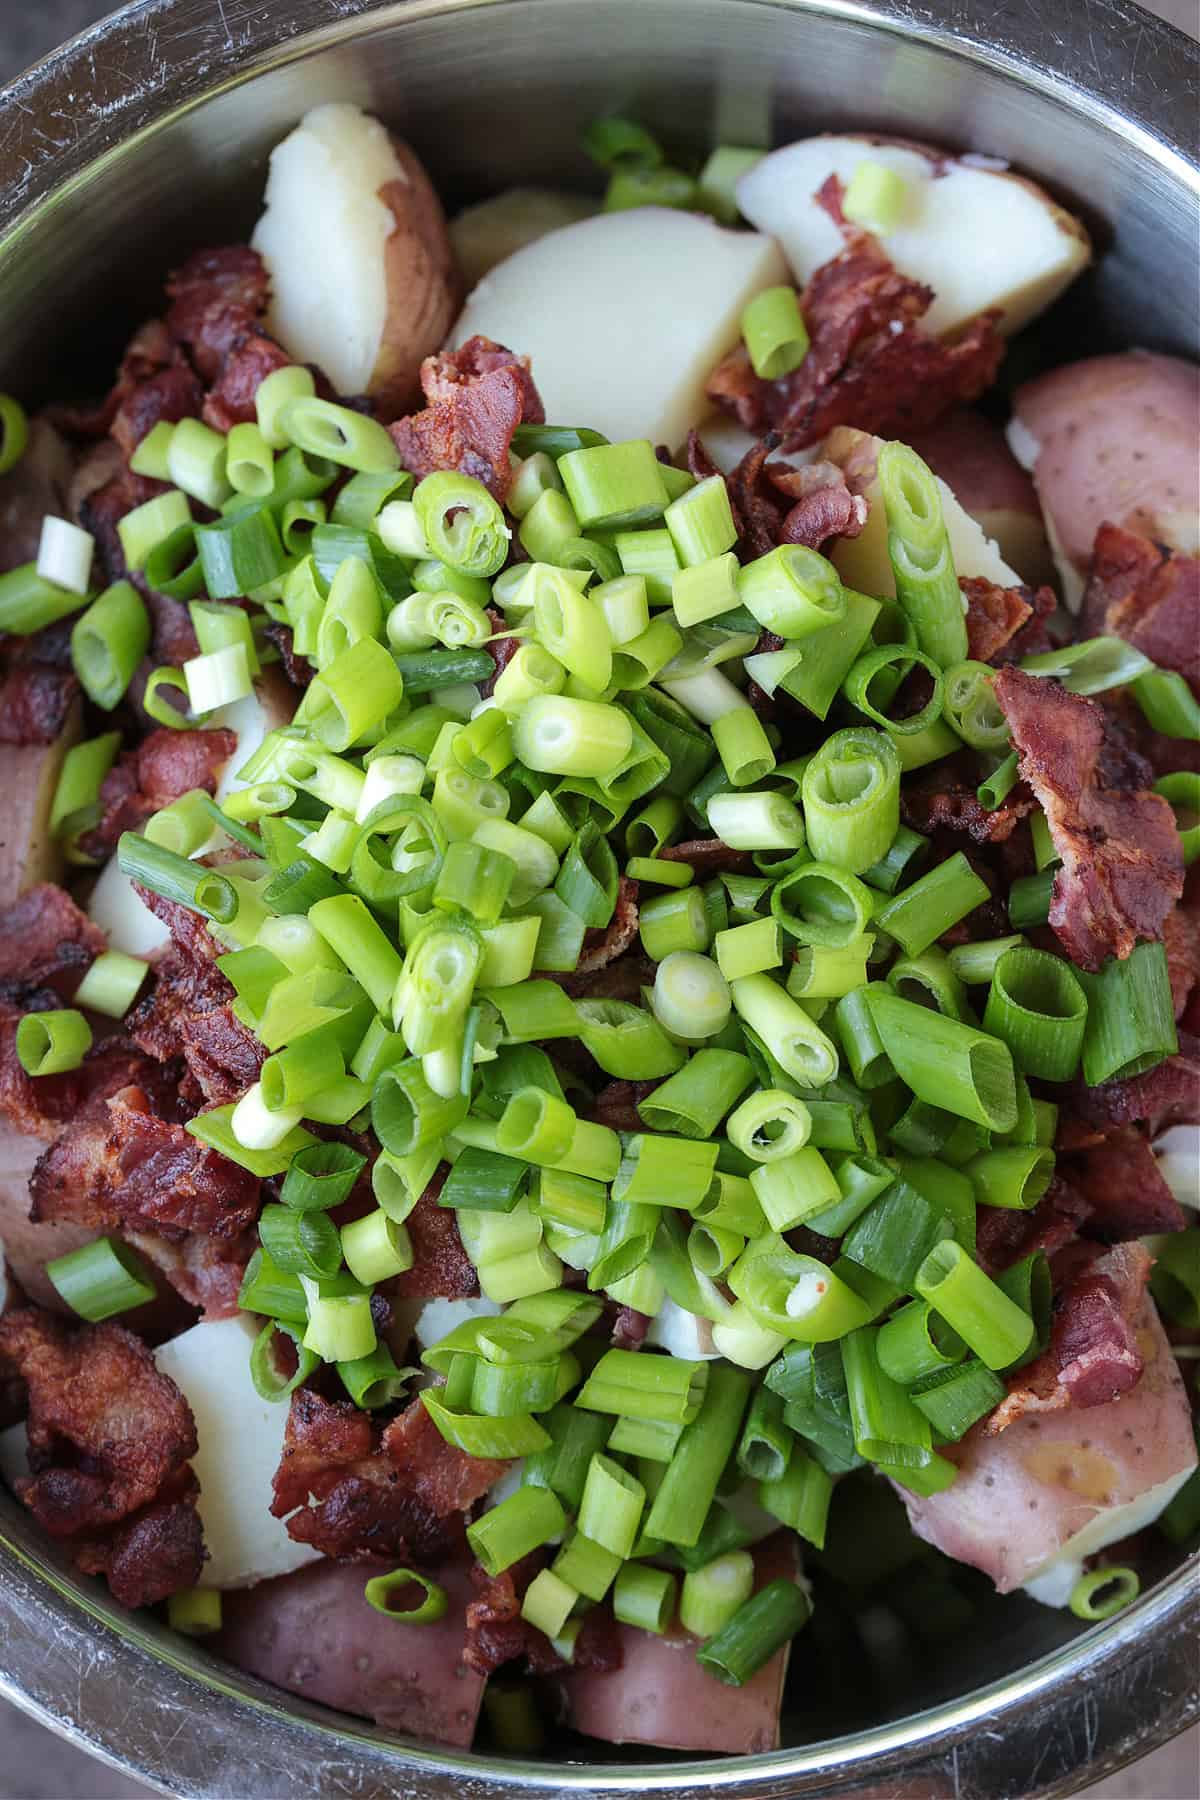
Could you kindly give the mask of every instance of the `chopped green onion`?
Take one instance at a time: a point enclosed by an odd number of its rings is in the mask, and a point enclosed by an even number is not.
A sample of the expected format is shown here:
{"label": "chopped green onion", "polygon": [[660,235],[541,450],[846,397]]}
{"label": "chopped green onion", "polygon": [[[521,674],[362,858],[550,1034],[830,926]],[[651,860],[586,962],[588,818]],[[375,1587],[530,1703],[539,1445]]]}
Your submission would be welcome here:
{"label": "chopped green onion", "polygon": [[984,1029],[1008,1045],[1017,1069],[1049,1081],[1068,1081],[1078,1068],[1087,1022],[1087,998],[1069,964],[1059,957],[1028,947],[1010,948],[996,963],[984,1016]]}
{"label": "chopped green onion", "polygon": [[753,1081],[753,1068],[748,1058],[738,1052],[708,1046],[697,1051],[683,1067],[645,1097],[639,1107],[642,1120],[653,1130],[676,1133],[690,1139],[706,1139],[711,1137],[722,1120]]}
{"label": "chopped green onion", "polygon": [[919,1098],[995,1131],[1008,1131],[1016,1123],[1016,1094],[1012,1057],[1006,1046],[979,1030],[895,996],[878,983],[868,989],[870,1012],[885,1052],[898,1074]]}
{"label": "chopped green onion", "polygon": [[796,290],[788,284],[762,289],[744,307],[741,318],[741,332],[755,374],[765,381],[777,381],[800,366],[808,352],[810,340],[798,302]]}
{"label": "chopped green onion", "polygon": [[907,182],[896,170],[885,164],[872,160],[863,160],[857,164],[842,197],[842,214],[845,219],[877,234],[886,235],[898,227],[905,212],[909,191]]}
{"label": "chopped green onion", "polygon": [[[400,1568],[387,1574],[373,1577],[364,1584],[363,1597],[373,1609],[404,1624],[421,1626],[434,1623],[446,1614],[449,1599],[444,1588],[430,1578],[415,1570]],[[423,1592],[423,1598],[414,1606],[395,1606],[392,1599],[401,1595],[414,1584]]]}
{"label": "chopped green onion", "polygon": [[877,474],[888,522],[888,548],[899,601],[915,628],[919,646],[944,669],[963,662],[969,654],[963,603],[944,521],[939,482],[913,449],[897,441],[883,444],[877,460]]}
{"label": "chopped green onion", "polygon": [[1088,1622],[1107,1620],[1131,1604],[1140,1592],[1140,1577],[1136,1571],[1127,1567],[1105,1565],[1082,1575],[1072,1588],[1068,1603],[1070,1610],[1076,1617]]}
{"label": "chopped green onion", "polygon": [[1021,1357],[1034,1339],[1034,1320],[981,1270],[959,1243],[945,1239],[931,1250],[915,1276],[916,1289],[989,1369],[1004,1369]]}
{"label": "chopped green onion", "polygon": [[151,1301],[157,1296],[153,1281],[142,1259],[118,1239],[106,1235],[52,1260],[45,1265],[45,1273],[60,1297],[78,1316],[92,1323],[98,1323]]}
{"label": "chopped green onion", "polygon": [[1075,973],[1087,996],[1088,1014],[1084,1039],[1082,1068],[1084,1081],[1090,1088],[1112,1079],[1127,1079],[1151,1069],[1178,1049],[1166,954],[1162,943],[1139,943],[1124,962],[1110,957],[1096,975],[1079,970]]}
{"label": "chopped green onion", "polygon": [[667,1543],[691,1546],[697,1542],[726,1465],[736,1445],[751,1385],[744,1371],[717,1363],[699,1366],[707,1370],[707,1386],[701,1408],[686,1427],[644,1524],[648,1535]]}
{"label": "chopped green onion", "polygon": [[399,458],[395,445],[383,426],[361,413],[311,395],[297,394],[280,408],[277,419],[278,430],[289,442],[310,455],[326,459],[340,466],[371,473],[385,472],[397,469]]}
{"label": "chopped green onion", "polygon": [[219,1589],[190,1587],[176,1590],[167,1597],[167,1623],[171,1630],[190,1637],[202,1637],[220,1631],[222,1622],[222,1595]]}
{"label": "chopped green onion", "polygon": [[618,1621],[661,1636],[668,1629],[676,1609],[677,1581],[670,1572],[636,1563],[626,1563],[618,1573],[612,1591],[612,1604],[614,1616]]}
{"label": "chopped green onion", "polygon": [[832,734],[804,770],[802,788],[806,833],[814,857],[856,874],[878,861],[886,852],[899,826],[900,763],[891,739],[885,733],[853,728]]}
{"label": "chopped green onion", "polygon": [[892,899],[875,913],[872,923],[898,942],[910,957],[918,956],[939,937],[989,898],[989,890],[961,852],[956,852]]}
{"label": "chopped green onion", "polygon": [[807,1087],[821,1086],[837,1073],[838,1053],[835,1045],[794,999],[765,974],[756,974],[734,981],[731,986],[734,1005],[740,1017],[763,1041],[774,1058],[792,1079]]}
{"label": "chopped green onion", "polygon": [[817,1548],[824,1548],[828,1516],[833,1493],[832,1475],[817,1461],[803,1452],[793,1439],[793,1447],[785,1469],[777,1476],[759,1481],[757,1499],[760,1506]]}
{"label": "chopped green onion", "polygon": [[131,583],[121,580],[110,587],[81,614],[71,633],[71,652],[74,669],[89,699],[105,710],[112,711],[124,695],[136,667],[150,647],[150,622],[141,597]]}
{"label": "chopped green onion", "polygon": [[804,1590],[787,1578],[770,1582],[744,1604],[721,1631],[697,1651],[697,1662],[710,1674],[729,1686],[742,1686],[803,1627],[812,1612],[811,1604]]}
{"label": "chopped green onion", "polygon": [[549,1487],[523,1486],[508,1498],[485,1513],[467,1528],[467,1539],[476,1557],[489,1576],[496,1576],[528,1554],[562,1533],[566,1525],[566,1517],[560,1501]]}
{"label": "chopped green onion", "polygon": [[946,1442],[958,1442],[974,1424],[991,1412],[1004,1397],[1006,1390],[1003,1381],[978,1359],[972,1359],[956,1367],[924,1378],[912,1391],[913,1402],[929,1421],[939,1440]]}

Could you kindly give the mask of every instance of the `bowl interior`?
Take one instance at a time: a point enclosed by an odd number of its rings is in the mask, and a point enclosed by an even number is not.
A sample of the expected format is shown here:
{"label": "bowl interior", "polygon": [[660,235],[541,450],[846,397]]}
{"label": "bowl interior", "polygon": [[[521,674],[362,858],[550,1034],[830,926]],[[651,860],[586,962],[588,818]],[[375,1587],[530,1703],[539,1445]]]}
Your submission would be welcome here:
{"label": "bowl interior", "polygon": [[[191,248],[245,236],[256,213],[269,147],[315,101],[350,98],[376,111],[413,141],[451,203],[522,182],[588,187],[595,178],[577,148],[580,127],[603,110],[631,111],[684,151],[721,141],[765,145],[827,128],[860,123],[1008,158],[1086,214],[1105,253],[1097,269],[1010,353],[1010,372],[1128,343],[1195,353],[1195,187],[1180,151],[1193,133],[1183,64],[1195,55],[1182,38],[1141,15],[1137,79],[1126,72],[1132,9],[1115,5],[1043,42],[1044,8],[1029,6],[913,8],[779,0],[424,0],[372,7],[369,0],[277,0],[268,8],[213,7],[210,0],[147,0],[121,24],[101,27],[0,98],[0,154],[11,158],[0,208],[5,327],[0,344],[0,383],[31,399],[102,388],[131,326],[156,307],[164,273]],[[842,1647],[814,1633],[797,1651],[784,1740],[801,1745],[936,1706],[1057,1652],[1080,1630],[1070,1618],[1019,1598],[1002,1602],[966,1575],[974,1623],[870,1687],[854,1679]],[[0,1520],[0,1566],[4,1539],[38,1557],[24,1521],[5,1505]],[[565,1757],[623,1756],[579,1740],[558,1748]]]}

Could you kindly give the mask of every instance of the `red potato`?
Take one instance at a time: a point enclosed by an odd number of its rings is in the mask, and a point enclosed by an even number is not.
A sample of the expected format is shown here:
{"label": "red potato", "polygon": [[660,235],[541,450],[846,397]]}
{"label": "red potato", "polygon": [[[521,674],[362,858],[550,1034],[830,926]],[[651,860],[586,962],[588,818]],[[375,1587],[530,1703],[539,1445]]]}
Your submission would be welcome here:
{"label": "red potato", "polygon": [[69,517],[68,495],[76,462],[63,437],[45,418],[36,417],[30,420],[27,447],[19,462],[0,481],[0,572],[37,559],[43,518],[47,514]]}
{"label": "red potato", "polygon": [[1019,461],[1032,472],[1069,607],[1077,611],[1097,529],[1106,520],[1193,556],[1200,548],[1200,368],[1175,358],[1136,350],[1084,360],[1055,369],[1018,389],[1008,439]]}
{"label": "red potato", "polygon": [[370,393],[387,421],[418,399],[420,361],[441,346],[461,299],[460,283],[441,205],[417,156],[378,122],[350,103],[332,103],[314,108],[272,152],[263,213],[252,239],[272,278],[272,298],[267,325],[296,360],[318,364],[341,394]]}
{"label": "red potato", "polygon": [[224,1597],[224,1625],[213,1646],[234,1665],[314,1702],[372,1719],[377,1724],[402,1735],[461,1748],[471,1745],[486,1679],[462,1665],[466,1606],[474,1596],[465,1566],[453,1565],[437,1571],[437,1580],[446,1588],[451,1602],[442,1620],[420,1628],[373,1610],[363,1598],[364,1584],[378,1568],[322,1563]]}
{"label": "red potato", "polygon": [[20,746],[0,745],[0,905],[7,905],[24,890],[40,882],[59,880],[64,869],[59,848],[49,829],[50,811],[65,755],[82,734],[82,704],[77,701],[70,707],[64,727],[52,744]]}
{"label": "red potato", "polygon": [[1145,1374],[1132,1390],[1106,1405],[1024,1417],[993,1437],[977,1425],[960,1445],[945,1450],[961,1470],[954,1485],[927,1500],[903,1494],[913,1531],[947,1555],[983,1570],[1003,1594],[1024,1585],[1049,1604],[1064,1604],[1086,1557],[1153,1522],[1198,1463],[1186,1391],[1153,1306],[1147,1308],[1138,1341],[1146,1360]]}
{"label": "red potato", "polygon": [[44,1272],[44,1264],[93,1240],[98,1234],[89,1228],[69,1223],[33,1223],[29,1218],[28,1181],[34,1165],[47,1146],[39,1139],[7,1127],[0,1127],[0,1265],[6,1258],[12,1275],[31,1301],[68,1317],[70,1313]]}
{"label": "red potato", "polygon": [[988,537],[995,541],[1004,560],[1032,587],[1053,580],[1054,566],[1034,482],[1011,453],[1000,428],[975,411],[964,409],[953,412],[927,431],[913,435],[909,441]]}
{"label": "red potato", "polygon": [[[785,1645],[743,1688],[729,1687],[708,1674],[696,1660],[698,1640],[677,1626],[661,1637],[624,1624],[618,1628],[623,1656],[622,1668],[607,1672],[581,1670],[553,1678],[564,1722],[584,1734],[611,1742],[641,1744],[705,1754],[752,1754],[779,1748],[779,1713],[790,1648]],[[756,1589],[779,1578],[798,1580],[799,1560],[795,1536],[776,1533],[755,1551]]]}

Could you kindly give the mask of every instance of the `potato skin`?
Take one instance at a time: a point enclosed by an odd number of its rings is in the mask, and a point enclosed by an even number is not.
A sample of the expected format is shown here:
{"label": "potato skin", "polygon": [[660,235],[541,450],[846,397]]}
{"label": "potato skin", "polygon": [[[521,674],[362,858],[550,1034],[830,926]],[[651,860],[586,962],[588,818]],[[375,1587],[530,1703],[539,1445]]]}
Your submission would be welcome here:
{"label": "potato skin", "polygon": [[462,297],[462,285],[442,206],[419,158],[403,140],[391,137],[391,145],[406,178],[391,181],[379,190],[379,197],[392,213],[395,225],[384,246],[387,302],[383,335],[368,388],[385,422],[421,405],[420,363],[442,345],[458,312]]}
{"label": "potato skin", "polygon": [[1033,480],[1012,454],[999,427],[981,414],[970,409],[959,409],[925,432],[913,434],[909,441],[933,470],[951,489],[962,507],[998,545],[1004,558],[1031,587],[1054,580],[1054,568]]}
{"label": "potato skin", "polygon": [[384,1571],[383,1565],[346,1565],[324,1562],[225,1596],[223,1629],[212,1646],[232,1664],[309,1700],[366,1717],[401,1736],[462,1748],[470,1746],[486,1680],[461,1664],[466,1605],[474,1596],[465,1564],[446,1566],[434,1574],[451,1600],[443,1619],[428,1626],[406,1626],[401,1619],[376,1612],[362,1597],[366,1580]]}
{"label": "potato skin", "polygon": [[1200,450],[1195,423],[1200,412],[1200,369],[1179,359],[1137,350],[1084,360],[1055,369],[1016,390],[1014,447],[1023,460],[1022,440],[1036,456],[1032,472],[1051,535],[1064,562],[1081,575],[1086,571],[1098,527],[1107,520],[1189,554],[1197,553],[1196,498],[1200,482]]}

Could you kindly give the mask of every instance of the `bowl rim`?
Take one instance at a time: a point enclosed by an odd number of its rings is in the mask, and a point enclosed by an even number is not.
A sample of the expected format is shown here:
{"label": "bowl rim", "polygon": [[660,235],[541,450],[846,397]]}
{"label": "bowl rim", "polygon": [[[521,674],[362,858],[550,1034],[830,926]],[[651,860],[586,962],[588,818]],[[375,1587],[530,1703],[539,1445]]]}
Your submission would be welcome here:
{"label": "bowl rim", "polygon": [[[275,1749],[263,1772],[319,1761],[331,1792],[370,1796],[396,1793],[396,1776],[419,1776],[423,1796],[624,1795],[636,1791],[687,1797],[729,1792],[741,1800],[788,1794],[895,1792],[898,1772],[927,1783],[910,1794],[994,1795],[1057,1795],[1141,1756],[1200,1716],[1200,1693],[1185,1654],[1200,1632],[1200,1584],[1194,1555],[1121,1614],[1007,1677],[906,1718],[827,1741],[752,1756],[651,1762],[540,1764],[409,1745],[229,1669],[150,1622],[125,1614],[43,1554],[14,1503],[0,1495],[0,1608],[11,1652],[0,1672],[0,1694],[111,1765],[169,1793],[201,1799],[229,1790],[211,1784],[213,1743],[232,1754],[269,1721]],[[273,5],[245,11],[207,0],[138,0],[69,40],[0,91],[0,259],[12,256],[45,216],[127,146],[252,78],[397,20],[495,6],[529,9],[541,0],[291,0],[284,22]],[[1041,0],[1011,0],[1000,20],[990,0],[726,0],[726,4],[823,15],[908,37],[1054,98],[1130,143],[1184,188],[1200,196],[1192,120],[1200,76],[1200,45],[1128,0],[1074,10],[1048,35]],[[128,1739],[130,1689],[166,1715],[179,1706],[212,1735],[188,1771],[179,1768],[179,1728],[136,1748]],[[1120,1695],[1124,1706],[1098,1706],[1100,1689]],[[81,87],[93,102],[86,117],[72,103]],[[64,1713],[62,1695],[76,1693],[75,1717]],[[1168,64],[1174,73],[1169,93],[1158,77]]]}

